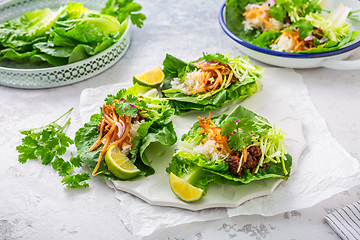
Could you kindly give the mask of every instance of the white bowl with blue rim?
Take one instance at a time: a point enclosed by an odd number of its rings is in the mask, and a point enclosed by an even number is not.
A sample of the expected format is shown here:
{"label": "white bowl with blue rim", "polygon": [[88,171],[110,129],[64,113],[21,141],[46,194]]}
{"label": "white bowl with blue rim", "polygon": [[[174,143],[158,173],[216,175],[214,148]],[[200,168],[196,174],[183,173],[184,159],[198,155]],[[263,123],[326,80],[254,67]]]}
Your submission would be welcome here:
{"label": "white bowl with blue rim", "polygon": [[[344,60],[354,53],[360,45],[360,33],[357,37],[351,44],[334,51],[321,53],[298,53],[280,52],[260,47],[252,44],[240,38],[230,31],[226,24],[225,16],[226,12],[226,3],[222,7],[218,17],[220,25],[224,32],[233,40],[240,51],[252,58],[265,63],[276,66],[290,68],[311,68],[324,67],[332,69],[345,70],[351,70],[360,69],[360,60]],[[327,4],[330,9],[336,8],[341,3],[355,11],[360,9],[360,1],[354,0],[344,0],[340,1],[334,0],[327,0]],[[353,20],[348,20],[347,22],[350,27],[350,32],[354,30],[360,30],[360,23]]]}

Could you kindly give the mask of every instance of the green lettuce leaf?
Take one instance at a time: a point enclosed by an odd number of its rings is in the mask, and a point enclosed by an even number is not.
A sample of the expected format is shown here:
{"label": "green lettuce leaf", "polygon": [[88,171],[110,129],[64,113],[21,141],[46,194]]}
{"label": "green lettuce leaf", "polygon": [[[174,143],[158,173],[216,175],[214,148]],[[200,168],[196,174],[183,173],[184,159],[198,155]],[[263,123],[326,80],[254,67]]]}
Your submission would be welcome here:
{"label": "green lettuce leaf", "polygon": [[94,14],[90,13],[82,16],[82,18],[72,19],[62,21],[58,21],[54,27],[54,31],[58,34],[62,36],[70,38],[80,42],[85,43],[102,42],[103,38],[107,37],[111,34],[117,34],[120,28],[120,24],[117,19],[111,16],[104,15],[100,14]]}
{"label": "green lettuce leaf", "polygon": [[55,12],[51,10],[48,8],[46,8],[42,10],[36,10],[33,12],[29,12],[24,15],[20,20],[22,24],[27,27],[21,29],[25,32],[26,32],[25,36],[27,41],[33,40],[35,38],[43,35],[46,31],[52,27],[54,23],[64,11],[67,7],[62,6]]}
{"label": "green lettuce leaf", "polygon": [[[241,171],[241,178],[237,177],[234,177],[230,172],[210,171],[211,172],[224,178],[230,181],[231,182],[237,182],[234,184],[237,185],[236,183],[247,184],[253,181],[258,180],[276,178],[287,179],[288,175],[284,175],[284,170],[281,162],[275,163],[271,162],[271,164],[270,165],[265,167],[266,168],[260,168],[258,172],[256,173],[252,173],[251,174],[250,169],[245,169]],[[285,166],[288,172],[290,172],[292,163],[292,157],[288,154],[284,155],[286,156]]]}
{"label": "green lettuce leaf", "polygon": [[52,56],[47,54],[37,53],[30,58],[30,62],[40,65],[42,65],[48,63],[54,66],[61,66],[67,64],[68,62],[67,58],[58,57]]}
{"label": "green lettuce leaf", "polygon": [[28,62],[30,61],[30,58],[36,54],[36,50],[28,52],[22,53],[20,53],[14,50],[14,49],[7,48],[0,51],[0,61],[10,60],[21,63]]}
{"label": "green lettuce leaf", "polygon": [[43,53],[50,55],[50,56],[67,58],[70,57],[71,54],[74,48],[75,47],[66,46],[64,47],[50,46],[46,43],[36,43],[38,44],[34,44],[34,48],[38,50]]}
{"label": "green lettuce leaf", "polygon": [[275,40],[281,35],[281,31],[266,31],[261,34],[255,39],[251,42],[253,44],[260,47],[268,49],[271,49],[270,45],[272,44],[274,40]]}
{"label": "green lettuce leaf", "polygon": [[83,44],[78,44],[72,51],[69,57],[68,62],[68,63],[72,63],[75,62],[80,61],[87,58],[92,55],[94,55],[94,48],[91,47],[87,45]]}
{"label": "green lettuce leaf", "polygon": [[52,27],[54,23],[58,18],[60,14],[64,11],[64,7],[60,7],[56,13],[48,8],[41,10],[36,10],[33,12],[29,12],[20,18],[20,20],[16,20],[2,24],[0,24],[0,44],[5,47],[15,48],[23,46],[25,44],[33,42],[37,38],[45,36],[47,31]]}

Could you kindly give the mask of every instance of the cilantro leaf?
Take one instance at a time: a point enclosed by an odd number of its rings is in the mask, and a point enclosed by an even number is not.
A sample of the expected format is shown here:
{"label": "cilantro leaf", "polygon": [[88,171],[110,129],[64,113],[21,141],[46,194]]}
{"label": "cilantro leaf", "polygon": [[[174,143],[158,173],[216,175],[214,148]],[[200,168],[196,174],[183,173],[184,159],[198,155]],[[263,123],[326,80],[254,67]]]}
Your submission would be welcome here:
{"label": "cilantro leaf", "polygon": [[143,8],[138,3],[134,3],[133,0],[108,0],[105,7],[101,9],[101,13],[104,14],[110,15],[117,18],[119,21],[121,23],[126,20],[129,16],[133,24],[140,28],[142,27],[143,23],[143,22],[146,18],[144,14],[139,13],[135,13],[133,12],[138,12]]}
{"label": "cilantro leaf", "polygon": [[207,53],[203,53],[203,57],[199,58],[196,62],[204,60],[207,61],[216,61],[226,64],[230,63],[229,62],[227,58],[227,57],[222,54],[218,53],[212,54]]}
{"label": "cilantro leaf", "polygon": [[79,173],[75,175],[73,175],[65,176],[61,182],[68,187],[87,187],[90,185],[84,181],[91,179],[89,173],[85,172],[81,172],[83,173]]}
{"label": "cilantro leaf", "polygon": [[286,30],[295,29],[297,29],[300,35],[300,39],[304,39],[312,33],[313,29],[313,25],[308,21],[304,19],[299,19],[301,20],[297,21],[290,26],[291,27],[286,28]]}
{"label": "cilantro leaf", "polygon": [[233,118],[228,118],[221,126],[221,134],[226,136],[228,139],[228,144],[231,149],[235,151],[240,151],[248,145],[252,144],[252,136],[256,133],[258,129],[254,122],[245,118],[243,118],[239,120],[237,120]]}
{"label": "cilantro leaf", "polygon": [[55,156],[56,152],[53,151],[49,149],[45,148],[43,148],[41,152],[40,159],[41,157],[42,163],[43,165],[47,165],[51,163]]}
{"label": "cilantro leaf", "polygon": [[221,125],[221,133],[222,135],[226,135],[228,137],[233,133],[237,126],[236,127],[236,123],[234,119],[228,119],[226,122]]}
{"label": "cilantro leaf", "polygon": [[65,162],[63,158],[56,156],[53,162],[52,161],[52,166],[54,170],[59,170],[64,163]]}
{"label": "cilantro leaf", "polygon": [[[106,104],[110,106],[114,104],[117,113],[121,116],[127,115],[128,116],[135,117],[138,115],[139,109],[146,109],[147,105],[145,101],[139,101],[139,99],[135,96],[131,94],[126,95],[126,89],[122,89],[118,91],[116,95],[108,95],[106,99],[105,100]],[[117,100],[119,101],[114,101]]]}
{"label": "cilantro leaf", "polygon": [[67,176],[71,174],[73,169],[73,167],[70,162],[66,161],[60,166],[60,169],[59,167],[58,171],[59,176]]}
{"label": "cilantro leaf", "polygon": [[319,3],[319,0],[309,0],[311,1],[307,1],[304,3],[308,2],[308,4],[305,10],[305,14],[303,15],[306,15],[313,12],[321,12],[322,10],[321,6],[317,3]]}
{"label": "cilantro leaf", "polygon": [[271,6],[269,10],[269,15],[273,18],[281,22],[283,22],[287,15],[287,13],[285,9],[282,6],[278,5],[274,5],[276,6]]}
{"label": "cilantro leaf", "polygon": [[136,25],[137,27],[141,28],[143,24],[143,22],[146,18],[146,16],[145,15],[141,13],[136,13],[138,14],[131,14],[131,19],[132,23]]}
{"label": "cilantro leaf", "polygon": [[105,100],[106,104],[110,106],[114,103],[114,100],[120,100],[120,101],[124,98],[126,91],[126,89],[120,89],[116,94],[116,95],[109,94]]}
{"label": "cilantro leaf", "polygon": [[30,147],[34,147],[38,146],[38,142],[37,139],[30,135],[28,135],[24,137],[22,141],[23,144],[28,146]]}
{"label": "cilantro leaf", "polygon": [[132,104],[134,105],[139,103],[138,99],[137,97],[132,95],[128,95],[126,98],[126,100],[125,100],[127,104]]}
{"label": "cilantro leaf", "polygon": [[144,101],[140,101],[137,106],[142,109],[147,109],[147,107],[148,107],[146,102]]}
{"label": "cilantro leaf", "polygon": [[61,132],[57,134],[57,136],[59,139],[60,144],[63,146],[68,147],[69,145],[74,143],[74,141],[64,133]]}
{"label": "cilantro leaf", "polygon": [[20,153],[21,153],[18,158],[19,162],[24,163],[27,161],[27,160],[36,158],[36,153],[35,155],[36,150],[37,149],[26,145],[20,145],[16,147],[16,150]]}
{"label": "cilantro leaf", "polygon": [[81,167],[82,165],[82,159],[81,161],[80,156],[73,157],[73,155],[70,159],[70,161],[74,167]]}
{"label": "cilantro leaf", "polygon": [[90,119],[90,122],[99,123],[102,119],[102,114],[98,113],[100,114],[93,114]]}

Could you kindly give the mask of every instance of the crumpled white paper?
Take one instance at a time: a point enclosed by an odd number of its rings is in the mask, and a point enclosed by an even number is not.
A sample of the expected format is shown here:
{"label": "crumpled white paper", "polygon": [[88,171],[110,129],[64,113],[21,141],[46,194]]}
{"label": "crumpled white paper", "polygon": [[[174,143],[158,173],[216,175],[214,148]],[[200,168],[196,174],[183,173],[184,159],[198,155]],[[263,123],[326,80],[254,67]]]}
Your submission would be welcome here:
{"label": "crumpled white paper", "polygon": [[[288,180],[279,185],[271,195],[257,198],[248,201],[236,208],[217,208],[198,211],[191,211],[178,208],[153,206],[134,196],[125,192],[117,190],[111,182],[107,181],[108,186],[113,188],[121,206],[120,217],[127,228],[135,235],[145,236],[149,235],[159,228],[164,228],[192,222],[213,220],[240,215],[248,215],[257,214],[265,216],[270,216],[289,211],[311,207],[333,195],[349,189],[357,185],[360,181],[360,163],[348,153],[331,135],[324,120],[318,113],[311,101],[306,87],[303,82],[301,76],[291,69],[267,68],[263,78],[263,84],[276,93],[285,97],[295,112],[302,118],[304,135],[307,142],[307,147],[299,159],[296,172]],[[94,113],[94,104],[104,99],[107,94],[116,92],[117,87],[104,86],[97,88],[84,90],[81,97],[85,97],[89,94],[96,97],[93,102],[85,102],[81,101],[80,112],[83,121],[88,121],[90,116]],[[95,105],[95,109],[101,107]]]}

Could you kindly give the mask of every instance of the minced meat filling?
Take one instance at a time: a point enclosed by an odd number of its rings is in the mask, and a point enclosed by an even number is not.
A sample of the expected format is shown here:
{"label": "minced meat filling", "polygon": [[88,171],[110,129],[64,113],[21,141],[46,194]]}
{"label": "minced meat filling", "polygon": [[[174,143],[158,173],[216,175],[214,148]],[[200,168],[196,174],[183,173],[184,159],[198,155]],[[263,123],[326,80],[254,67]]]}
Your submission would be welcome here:
{"label": "minced meat filling", "polygon": [[239,167],[239,163],[242,155],[242,151],[235,151],[229,156],[227,160],[229,165],[229,168],[232,174],[237,177],[241,177],[241,169],[249,169],[253,174],[256,169],[262,154],[261,150],[259,146],[251,146],[247,151],[248,153],[246,162],[241,165],[240,171],[238,171]]}

